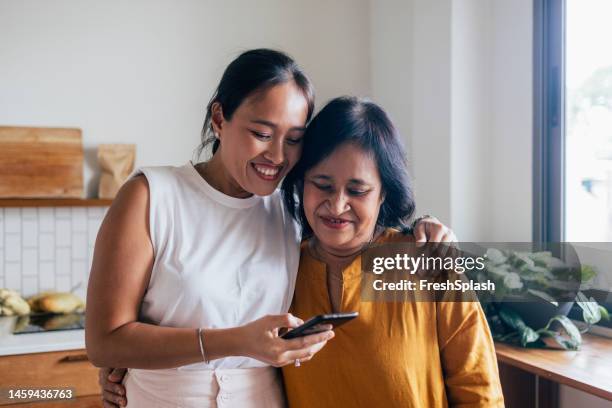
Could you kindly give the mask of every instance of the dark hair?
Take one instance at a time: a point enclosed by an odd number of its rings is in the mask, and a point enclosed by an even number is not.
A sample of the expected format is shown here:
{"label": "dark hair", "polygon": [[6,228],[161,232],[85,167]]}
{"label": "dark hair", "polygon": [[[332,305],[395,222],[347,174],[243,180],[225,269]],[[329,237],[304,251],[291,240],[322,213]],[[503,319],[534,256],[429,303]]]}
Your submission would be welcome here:
{"label": "dark hair", "polygon": [[330,155],[340,146],[347,143],[353,143],[373,155],[379,171],[383,192],[385,199],[381,207],[376,225],[383,227],[394,227],[404,231],[408,230],[407,222],[414,212],[415,204],[404,151],[398,132],[383,109],[367,99],[352,97],[339,97],[329,102],[314,118],[309,125],[304,135],[305,141],[301,158],[282,183],[282,191],[285,204],[292,215],[302,225],[304,238],[312,234],[305,215],[303,205],[304,177],[306,172]]}
{"label": "dark hair", "polygon": [[314,108],[314,90],[309,80],[301,69],[293,59],[283,52],[269,49],[254,49],[242,53],[228,65],[223,74],[219,84],[208,105],[201,135],[201,144],[197,150],[198,158],[208,145],[212,145],[212,155],[216,152],[219,146],[219,140],[214,137],[211,124],[212,116],[211,107],[217,101],[221,106],[224,118],[230,121],[235,111],[245,99],[254,93],[264,91],[275,85],[293,81],[303,93],[308,103],[307,122],[311,118]]}

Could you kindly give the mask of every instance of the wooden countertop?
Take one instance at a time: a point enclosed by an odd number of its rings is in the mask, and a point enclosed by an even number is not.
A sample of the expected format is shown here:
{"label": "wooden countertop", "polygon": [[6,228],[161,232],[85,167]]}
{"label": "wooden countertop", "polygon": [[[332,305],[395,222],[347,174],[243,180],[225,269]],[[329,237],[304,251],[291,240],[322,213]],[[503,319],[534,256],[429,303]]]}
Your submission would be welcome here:
{"label": "wooden countertop", "polygon": [[558,383],[564,384],[602,398],[612,401],[612,339],[587,334],[583,336],[583,343],[579,351],[569,351],[545,349],[530,349],[520,348],[497,342],[495,344],[498,361],[521,369]]}

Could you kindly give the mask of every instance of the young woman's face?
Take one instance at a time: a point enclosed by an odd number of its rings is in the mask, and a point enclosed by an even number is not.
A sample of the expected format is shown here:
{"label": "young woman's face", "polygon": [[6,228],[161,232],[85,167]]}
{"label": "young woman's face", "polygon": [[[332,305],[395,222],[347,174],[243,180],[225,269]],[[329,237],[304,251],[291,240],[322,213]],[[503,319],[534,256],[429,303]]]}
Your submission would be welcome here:
{"label": "young woman's face", "polygon": [[263,196],[273,193],[281,180],[299,159],[302,148],[302,139],[308,114],[308,104],[303,92],[292,81],[274,86],[267,90],[250,96],[237,108],[229,121],[224,119],[219,114],[217,120],[213,111],[213,125],[218,133],[220,140],[219,152],[229,177],[245,192]]}
{"label": "young woman's face", "polygon": [[303,200],[305,215],[316,237],[322,245],[337,251],[348,251],[355,249],[368,242],[373,234],[383,198],[381,181],[374,157],[360,147],[349,143],[340,146],[329,156],[305,174]]}

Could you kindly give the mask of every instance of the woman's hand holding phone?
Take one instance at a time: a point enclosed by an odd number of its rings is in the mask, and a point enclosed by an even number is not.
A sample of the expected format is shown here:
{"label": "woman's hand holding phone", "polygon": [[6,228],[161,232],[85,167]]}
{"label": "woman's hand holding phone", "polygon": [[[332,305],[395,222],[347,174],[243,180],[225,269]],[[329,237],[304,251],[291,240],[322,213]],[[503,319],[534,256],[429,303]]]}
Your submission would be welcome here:
{"label": "woman's hand holding phone", "polygon": [[276,367],[280,367],[293,363],[297,360],[304,362],[309,360],[320,350],[324,347],[327,341],[334,337],[334,332],[329,330],[290,340],[285,340],[279,336],[279,329],[284,328],[294,328],[304,324],[302,320],[288,313],[280,315],[269,315],[256,320],[241,327],[246,355]]}

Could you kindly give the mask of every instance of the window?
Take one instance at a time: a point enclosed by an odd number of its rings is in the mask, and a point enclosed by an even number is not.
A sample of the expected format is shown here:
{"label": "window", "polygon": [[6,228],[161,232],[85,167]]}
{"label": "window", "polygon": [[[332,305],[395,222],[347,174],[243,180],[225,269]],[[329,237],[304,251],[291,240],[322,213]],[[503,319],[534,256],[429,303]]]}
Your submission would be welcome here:
{"label": "window", "polygon": [[[534,242],[574,242],[582,263],[589,263],[597,269],[599,274],[588,293],[612,312],[612,175],[612,55],[608,41],[612,36],[612,24],[608,21],[612,15],[612,2],[608,0],[534,0]],[[609,321],[603,325],[612,326]]]}

